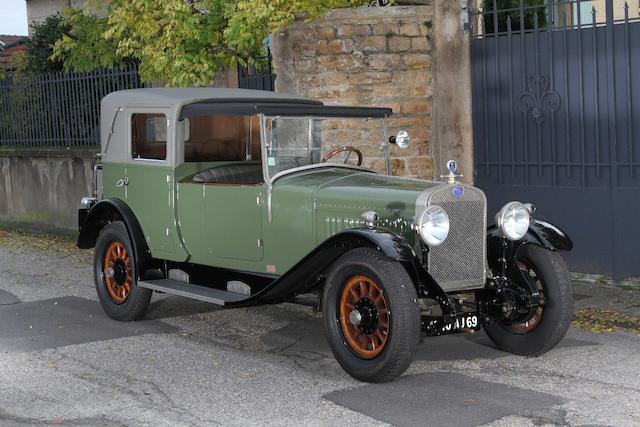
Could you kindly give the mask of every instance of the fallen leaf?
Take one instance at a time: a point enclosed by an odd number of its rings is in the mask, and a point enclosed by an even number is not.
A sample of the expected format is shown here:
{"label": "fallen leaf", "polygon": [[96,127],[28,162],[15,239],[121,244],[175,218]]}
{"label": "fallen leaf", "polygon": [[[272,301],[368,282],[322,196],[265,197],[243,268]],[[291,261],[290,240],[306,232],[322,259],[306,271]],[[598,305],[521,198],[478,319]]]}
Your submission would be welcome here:
{"label": "fallen leaf", "polygon": [[640,317],[610,309],[598,307],[585,307],[574,310],[573,324],[577,327],[595,333],[614,332],[617,328],[640,335]]}

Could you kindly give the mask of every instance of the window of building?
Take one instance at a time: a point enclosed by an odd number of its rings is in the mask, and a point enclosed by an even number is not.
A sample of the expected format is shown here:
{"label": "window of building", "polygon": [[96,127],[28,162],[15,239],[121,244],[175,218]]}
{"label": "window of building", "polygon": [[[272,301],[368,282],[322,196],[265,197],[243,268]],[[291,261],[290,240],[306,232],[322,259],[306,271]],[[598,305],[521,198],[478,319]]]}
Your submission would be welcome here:
{"label": "window of building", "polygon": [[163,114],[132,114],[132,158],[138,159],[166,160],[167,144],[167,117]]}

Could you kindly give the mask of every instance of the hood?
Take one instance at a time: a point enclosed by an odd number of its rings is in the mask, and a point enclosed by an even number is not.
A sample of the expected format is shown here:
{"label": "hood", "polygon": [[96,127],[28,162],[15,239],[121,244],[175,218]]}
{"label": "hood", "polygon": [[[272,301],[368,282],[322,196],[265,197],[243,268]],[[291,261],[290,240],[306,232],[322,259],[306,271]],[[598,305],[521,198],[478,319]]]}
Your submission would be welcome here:
{"label": "hood", "polygon": [[365,225],[360,216],[367,211],[375,211],[379,217],[378,226],[389,229],[409,237],[416,210],[416,200],[424,191],[444,184],[439,182],[398,177],[340,168],[323,168],[295,174],[278,180],[280,186],[313,189],[312,195],[319,241],[345,229]]}
{"label": "hood", "polygon": [[370,209],[377,208],[396,210],[404,205],[414,207],[419,194],[425,190],[444,184],[439,182],[391,176],[342,168],[323,168],[321,169],[314,169],[286,176],[277,181],[276,186],[281,187],[293,187],[313,189],[314,201],[318,206],[343,205],[356,205]]}

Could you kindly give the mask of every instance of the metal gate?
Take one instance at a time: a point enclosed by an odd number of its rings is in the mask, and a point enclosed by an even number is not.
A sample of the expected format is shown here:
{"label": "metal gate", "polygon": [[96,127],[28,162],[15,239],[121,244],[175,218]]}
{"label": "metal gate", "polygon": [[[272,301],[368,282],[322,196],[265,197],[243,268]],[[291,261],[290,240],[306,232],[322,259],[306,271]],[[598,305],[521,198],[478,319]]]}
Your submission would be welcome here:
{"label": "metal gate", "polygon": [[566,230],[574,241],[574,250],[565,257],[572,271],[609,274],[618,279],[628,276],[640,276],[640,77],[640,5],[638,1],[600,0],[587,1],[531,0],[478,0],[471,12],[473,27],[471,45],[473,101],[475,183],[487,193],[490,213],[509,200],[532,201],[539,209],[539,213]]}
{"label": "metal gate", "polygon": [[239,88],[271,91],[275,91],[275,83],[276,75],[273,73],[271,49],[267,48],[267,56],[259,59],[265,62],[261,68],[257,68],[253,66],[238,67],[238,80]]}

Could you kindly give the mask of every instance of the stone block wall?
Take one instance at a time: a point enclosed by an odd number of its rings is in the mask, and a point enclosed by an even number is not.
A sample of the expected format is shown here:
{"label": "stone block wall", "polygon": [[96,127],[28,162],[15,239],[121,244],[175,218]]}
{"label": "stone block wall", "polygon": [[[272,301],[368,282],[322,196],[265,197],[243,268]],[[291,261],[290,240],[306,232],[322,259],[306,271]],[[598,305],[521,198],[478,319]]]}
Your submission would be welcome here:
{"label": "stone block wall", "polygon": [[[454,19],[453,26],[437,24],[443,19],[437,12],[442,11],[445,0],[436,0],[432,4],[419,6],[371,7],[332,10],[321,19],[308,22],[301,20],[273,35],[273,59],[277,91],[300,94],[321,100],[330,105],[360,105],[392,108],[394,113],[388,122],[390,136],[402,129],[407,130],[412,138],[412,145],[406,150],[391,146],[393,174],[432,179],[442,171],[439,164],[448,160],[438,155],[453,156],[464,165],[464,155],[471,159],[470,83],[468,45],[459,41],[467,39],[458,20],[460,13],[458,1],[446,0],[450,4],[444,7]],[[354,145],[365,153],[365,165],[379,169],[383,153],[370,148],[379,146],[380,142],[369,139]],[[453,85],[463,92],[468,91],[466,98],[451,99],[451,90],[438,90],[438,77],[446,88]],[[449,67],[436,76],[436,62],[440,57],[445,63],[462,62],[461,66]],[[434,138],[441,129],[445,129],[443,139]],[[435,121],[436,112],[443,119],[440,126]],[[442,144],[455,148],[440,150]],[[465,175],[471,176],[471,170],[464,170]],[[451,122],[448,117],[455,117],[457,121]],[[438,95],[446,95],[441,101]],[[455,34],[442,33],[446,30]]]}
{"label": "stone block wall", "polygon": [[[390,136],[402,129],[407,130],[412,138],[412,145],[404,151],[392,146],[392,167],[394,174],[427,177],[433,176],[433,155],[431,151],[432,67],[431,49],[433,9],[429,6],[415,7],[340,9],[331,11],[322,20],[295,23],[284,31],[274,35],[274,64],[276,75],[276,91],[292,92],[322,100],[328,104],[361,105],[393,108],[394,114],[388,122]],[[365,164],[379,170],[382,162],[382,152],[374,149],[383,141],[367,141],[358,145],[365,155]]]}

